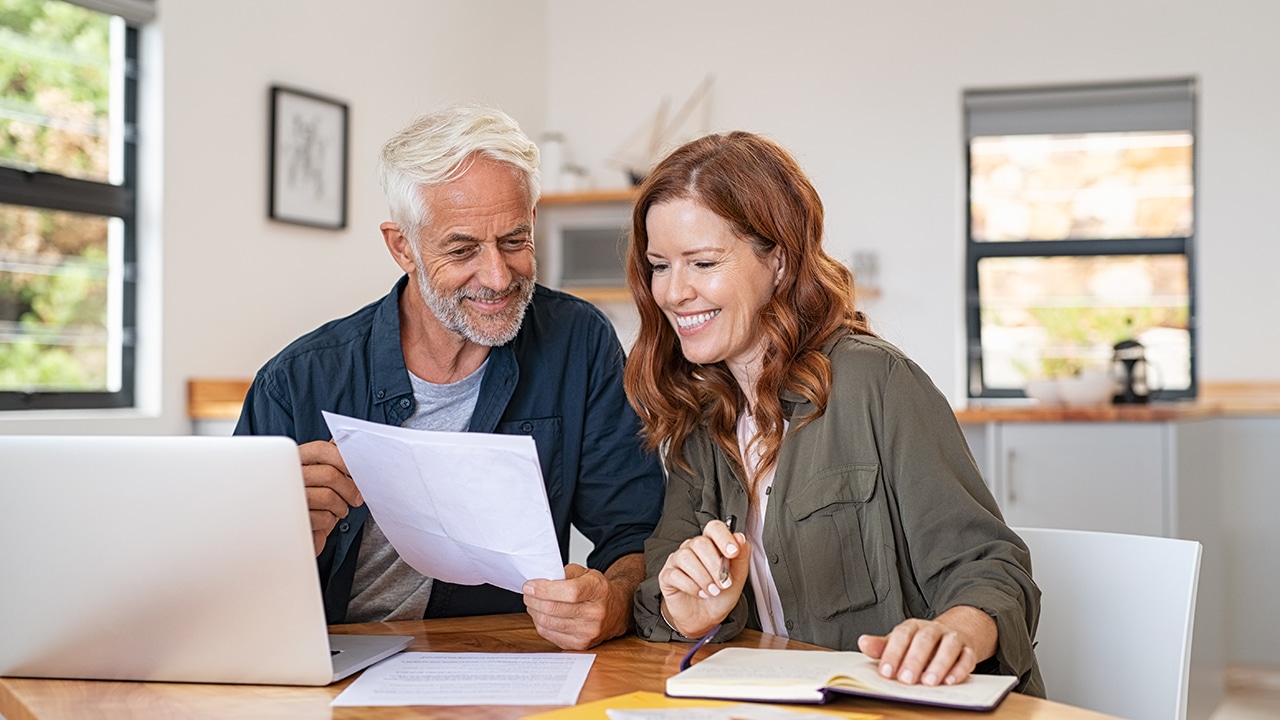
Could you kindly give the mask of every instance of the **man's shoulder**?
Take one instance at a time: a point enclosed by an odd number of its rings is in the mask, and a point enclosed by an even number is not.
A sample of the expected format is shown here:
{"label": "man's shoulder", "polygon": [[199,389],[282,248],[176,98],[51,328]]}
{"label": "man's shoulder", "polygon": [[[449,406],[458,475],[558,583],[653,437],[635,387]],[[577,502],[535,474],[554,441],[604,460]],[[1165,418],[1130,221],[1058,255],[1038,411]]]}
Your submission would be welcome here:
{"label": "man's shoulder", "polygon": [[548,371],[561,376],[571,376],[604,363],[610,366],[621,366],[625,355],[614,327],[601,310],[585,300],[558,290],[537,286],[533,299],[526,312],[521,329],[511,347],[523,372],[541,374]]}
{"label": "man's shoulder", "polygon": [[539,335],[539,342],[548,341],[548,336],[566,339],[578,336],[582,333],[613,333],[613,326],[603,312],[590,302],[568,293],[537,284],[525,318],[524,327]]}
{"label": "man's shoulder", "polygon": [[567,317],[581,317],[608,322],[602,311],[587,300],[563,291],[536,284],[533,301],[530,306],[530,310],[536,314],[551,314]]}

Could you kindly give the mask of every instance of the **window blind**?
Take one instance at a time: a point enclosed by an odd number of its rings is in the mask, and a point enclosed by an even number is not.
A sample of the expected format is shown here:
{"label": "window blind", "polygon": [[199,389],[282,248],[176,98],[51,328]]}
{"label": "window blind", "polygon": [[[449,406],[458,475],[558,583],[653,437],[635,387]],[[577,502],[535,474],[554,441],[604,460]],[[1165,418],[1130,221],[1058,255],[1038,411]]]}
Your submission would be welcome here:
{"label": "window blind", "polygon": [[964,96],[967,138],[1011,135],[1072,134],[1096,132],[1155,131],[1194,131],[1194,85],[1192,78],[1171,80],[1082,86],[1040,87],[1032,89],[970,90]]}
{"label": "window blind", "polygon": [[68,2],[93,10],[122,17],[130,24],[137,25],[149,22],[155,19],[156,13],[156,5],[154,0],[68,0]]}

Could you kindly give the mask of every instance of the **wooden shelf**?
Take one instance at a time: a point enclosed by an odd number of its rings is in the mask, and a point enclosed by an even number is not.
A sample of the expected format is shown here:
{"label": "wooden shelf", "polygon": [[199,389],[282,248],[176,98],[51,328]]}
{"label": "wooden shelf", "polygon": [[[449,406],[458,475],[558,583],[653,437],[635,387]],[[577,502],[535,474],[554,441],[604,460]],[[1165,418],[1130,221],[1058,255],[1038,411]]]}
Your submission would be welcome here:
{"label": "wooden shelf", "polygon": [[627,287],[563,287],[561,291],[568,293],[592,303],[632,302],[632,295]]}
{"label": "wooden shelf", "polygon": [[539,201],[539,205],[558,205],[595,204],[625,202],[632,202],[636,195],[635,188],[616,188],[618,189],[594,190],[566,193],[549,193],[542,196]]}
{"label": "wooden shelf", "polygon": [[195,420],[234,420],[239,418],[244,399],[251,384],[251,380],[223,379],[190,379],[188,383],[188,417]]}

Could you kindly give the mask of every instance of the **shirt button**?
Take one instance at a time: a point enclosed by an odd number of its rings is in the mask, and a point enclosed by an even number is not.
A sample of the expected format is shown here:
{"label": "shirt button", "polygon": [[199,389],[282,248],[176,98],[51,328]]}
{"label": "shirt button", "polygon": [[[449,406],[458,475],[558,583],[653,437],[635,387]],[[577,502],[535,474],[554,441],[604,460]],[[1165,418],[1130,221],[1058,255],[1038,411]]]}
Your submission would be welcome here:
{"label": "shirt button", "polygon": [[775,565],[779,563],[779,556],[775,553],[770,555],[770,559],[771,563]]}
{"label": "shirt button", "polygon": [[789,632],[794,629],[794,622],[791,618],[785,621],[785,626]]}
{"label": "shirt button", "polygon": [[403,398],[400,402],[400,407],[407,409],[410,407],[411,403],[408,398]]}
{"label": "shirt button", "polygon": [[525,422],[521,424],[521,431],[527,433],[531,432],[533,428],[532,422]]}
{"label": "shirt button", "polygon": [[384,390],[378,390],[375,396],[379,399],[383,399],[386,395],[386,391]]}
{"label": "shirt button", "polygon": [[339,524],[339,532],[345,533],[349,531],[350,527],[348,522],[344,521]]}

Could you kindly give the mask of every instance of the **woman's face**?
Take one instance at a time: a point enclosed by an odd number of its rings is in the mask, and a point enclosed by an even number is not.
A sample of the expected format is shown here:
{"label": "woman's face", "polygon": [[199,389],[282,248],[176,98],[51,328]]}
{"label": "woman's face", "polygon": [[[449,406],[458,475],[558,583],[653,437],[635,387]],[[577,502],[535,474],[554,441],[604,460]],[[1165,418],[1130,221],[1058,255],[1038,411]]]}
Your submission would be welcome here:
{"label": "woman's face", "polygon": [[724,361],[744,388],[757,377],[764,336],[759,332],[758,313],[773,295],[781,274],[781,251],[776,247],[763,257],[757,255],[750,241],[737,236],[725,220],[693,200],[683,199],[653,205],[645,216],[648,239],[647,258],[652,267],[651,288],[655,300],[679,336],[683,354],[691,363],[708,364]]}

